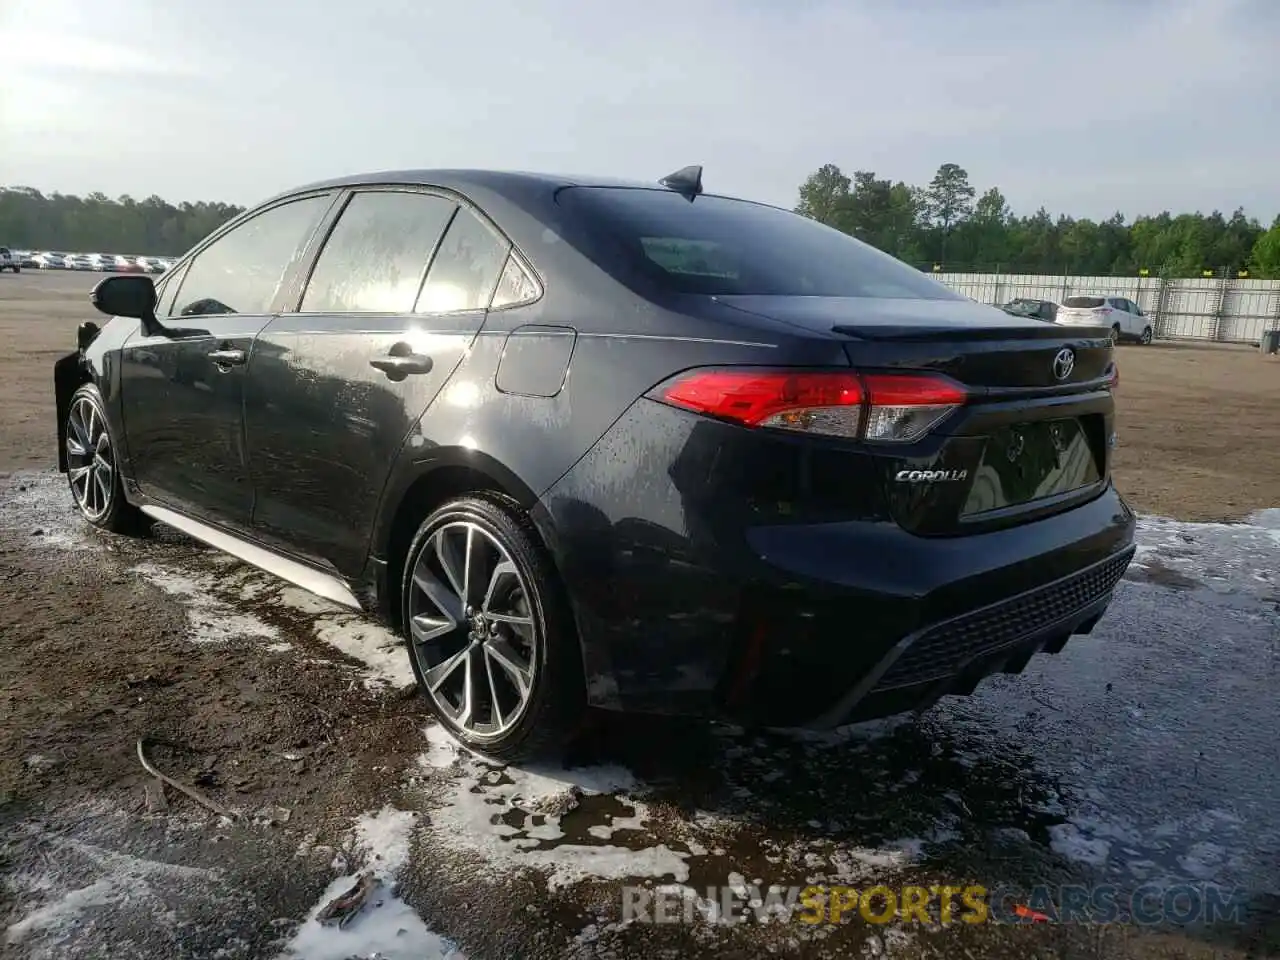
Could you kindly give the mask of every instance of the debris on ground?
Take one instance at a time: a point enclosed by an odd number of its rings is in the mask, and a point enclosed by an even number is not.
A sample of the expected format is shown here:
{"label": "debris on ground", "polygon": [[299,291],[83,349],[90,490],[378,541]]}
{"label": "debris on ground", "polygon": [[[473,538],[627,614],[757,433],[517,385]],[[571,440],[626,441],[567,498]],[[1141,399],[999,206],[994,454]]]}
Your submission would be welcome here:
{"label": "debris on ground", "polygon": [[345,927],[360,911],[376,884],[372,871],[365,871],[359,875],[354,885],[325,905],[317,915],[317,919],[323,924],[330,925],[336,924],[340,928]]}
{"label": "debris on ground", "polygon": [[150,761],[147,755],[147,744],[152,742],[176,747],[178,745],[145,736],[136,741],[137,754],[144,769],[159,781],[172,787],[213,812],[233,822],[239,814],[226,808],[199,791],[168,776],[155,767]]}

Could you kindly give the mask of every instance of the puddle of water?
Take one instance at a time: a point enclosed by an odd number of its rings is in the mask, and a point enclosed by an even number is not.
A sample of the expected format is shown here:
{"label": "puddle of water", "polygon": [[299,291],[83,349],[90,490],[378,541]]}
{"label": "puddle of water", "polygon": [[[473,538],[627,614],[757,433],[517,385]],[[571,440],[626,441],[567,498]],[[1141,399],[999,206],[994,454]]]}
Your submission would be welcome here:
{"label": "puddle of water", "polygon": [[417,824],[415,814],[386,807],[378,813],[364,815],[357,821],[351,854],[373,877],[374,885],[361,910],[344,926],[322,923],[317,917],[327,904],[350,889],[359,880],[359,871],[350,871],[334,879],[279,956],[278,960],[348,960],[355,957],[383,960],[466,960],[451,942],[431,932],[413,908],[397,896],[396,882],[410,860],[412,836]]}
{"label": "puddle of water", "polygon": [[1178,588],[1198,588],[1224,597],[1235,596],[1248,600],[1280,600],[1280,509],[1269,509],[1256,513],[1243,523],[1191,523],[1159,517],[1139,516],[1137,527],[1138,550],[1126,578]]}

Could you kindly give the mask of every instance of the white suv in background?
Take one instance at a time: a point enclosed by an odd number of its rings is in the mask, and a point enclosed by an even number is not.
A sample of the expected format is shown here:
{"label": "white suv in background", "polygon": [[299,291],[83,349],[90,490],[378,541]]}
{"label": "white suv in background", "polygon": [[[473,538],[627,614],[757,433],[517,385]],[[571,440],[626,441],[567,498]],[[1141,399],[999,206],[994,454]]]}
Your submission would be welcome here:
{"label": "white suv in background", "polygon": [[1068,326],[1096,326],[1111,327],[1113,340],[1134,340],[1146,345],[1152,343],[1153,331],[1150,320],[1136,303],[1124,297],[1096,295],[1066,297],[1057,313],[1055,323]]}

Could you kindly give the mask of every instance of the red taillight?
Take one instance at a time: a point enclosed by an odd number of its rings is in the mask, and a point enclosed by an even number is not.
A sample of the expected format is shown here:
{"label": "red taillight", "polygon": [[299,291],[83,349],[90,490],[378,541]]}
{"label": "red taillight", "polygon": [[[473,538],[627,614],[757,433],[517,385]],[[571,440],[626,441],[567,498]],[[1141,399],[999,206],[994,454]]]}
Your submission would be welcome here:
{"label": "red taillight", "polygon": [[921,373],[860,374],[850,371],[813,371],[746,368],[693,369],[675,377],[651,391],[651,397],[674,406],[748,426],[772,428],[846,438],[903,442],[919,439],[967,397],[963,387],[943,377]]}

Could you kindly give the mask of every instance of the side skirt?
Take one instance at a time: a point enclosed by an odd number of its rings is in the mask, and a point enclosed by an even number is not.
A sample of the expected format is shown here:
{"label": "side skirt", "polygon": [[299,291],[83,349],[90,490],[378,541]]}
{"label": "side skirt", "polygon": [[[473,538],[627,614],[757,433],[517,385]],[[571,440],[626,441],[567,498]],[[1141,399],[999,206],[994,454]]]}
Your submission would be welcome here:
{"label": "side skirt", "polygon": [[147,515],[196,539],[312,593],[352,609],[363,611],[363,607],[346,582],[340,578],[285,557],[228,533],[163,507],[148,504],[139,508]]}

